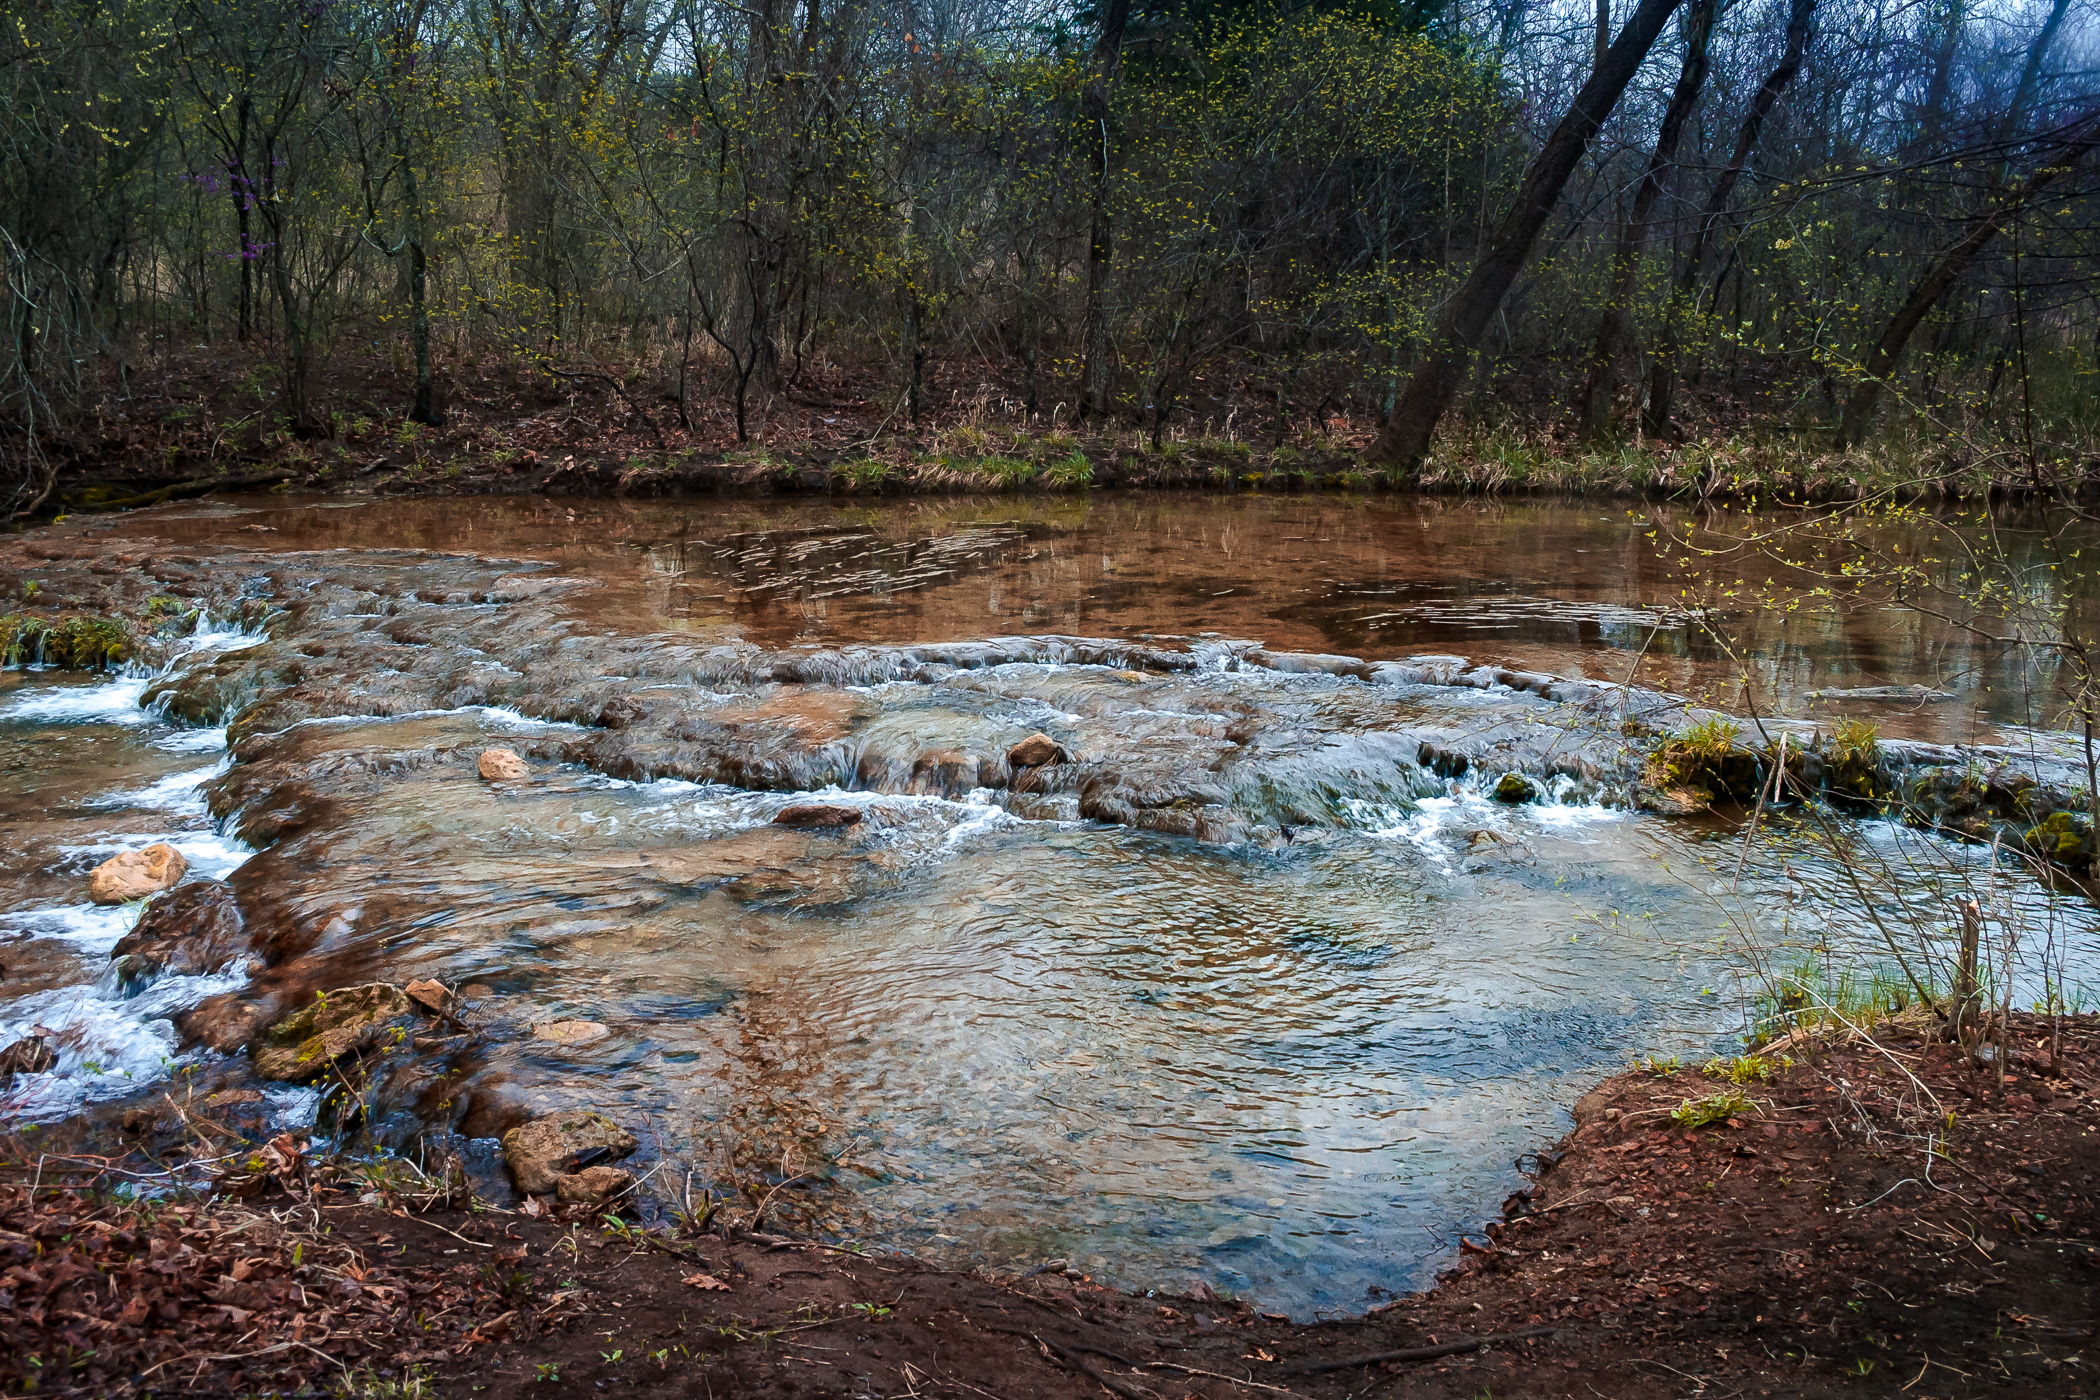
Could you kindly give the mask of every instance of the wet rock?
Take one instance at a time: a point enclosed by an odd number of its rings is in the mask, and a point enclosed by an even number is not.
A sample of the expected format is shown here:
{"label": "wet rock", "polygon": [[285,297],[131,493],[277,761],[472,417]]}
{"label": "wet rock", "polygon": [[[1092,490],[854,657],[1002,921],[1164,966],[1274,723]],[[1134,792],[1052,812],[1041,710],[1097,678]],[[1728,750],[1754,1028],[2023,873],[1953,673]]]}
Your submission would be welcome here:
{"label": "wet rock", "polygon": [[860,822],[864,815],[860,808],[840,803],[806,803],[789,805],[776,814],[773,824],[794,829],[826,828],[849,826]]}
{"label": "wet rock", "polygon": [[1067,753],[1055,740],[1045,733],[1036,732],[1008,749],[1007,761],[1014,768],[1032,768],[1070,761]]}
{"label": "wet rock", "polygon": [[1319,674],[1370,679],[1373,674],[1370,664],[1358,658],[1333,654],[1270,652],[1265,649],[1254,649],[1244,653],[1241,658],[1242,665],[1263,668],[1287,674]]}
{"label": "wet rock", "polygon": [[1643,809],[1664,816],[1687,817],[1710,811],[1712,800],[1710,796],[1693,789],[1680,787],[1664,790],[1644,788],[1637,795],[1637,804]]}
{"label": "wet rock", "polygon": [[532,1196],[552,1193],[563,1176],[577,1174],[608,1159],[616,1160],[630,1155],[638,1145],[638,1138],[600,1114],[584,1111],[568,1111],[533,1120],[502,1135],[504,1158],[519,1192]]}
{"label": "wet rock", "polygon": [[174,847],[165,843],[156,843],[137,851],[123,853],[97,866],[88,877],[88,891],[91,902],[100,905],[116,905],[143,898],[171,888],[181,881],[188,868],[186,860]]}
{"label": "wet rock", "polygon": [[387,983],[373,983],[317,994],[314,1001],[267,1029],[252,1052],[255,1068],[262,1078],[301,1083],[322,1073],[334,1060],[379,1045],[392,1023],[411,1012],[411,1004],[400,988]]}
{"label": "wet rock", "polygon": [[578,1047],[595,1043],[609,1037],[611,1033],[608,1027],[601,1023],[581,1020],[565,1020],[534,1025],[532,1029],[536,1038],[569,1047]]}
{"label": "wet rock", "polygon": [[32,1074],[48,1072],[56,1067],[57,1056],[49,1041],[49,1033],[39,1028],[35,1033],[17,1041],[0,1051],[0,1084],[4,1084],[19,1074]]}
{"label": "wet rock", "polygon": [[441,1014],[448,1008],[452,1000],[452,994],[440,983],[432,979],[419,979],[407,983],[403,990],[409,999],[433,1014]]}
{"label": "wet rock", "polygon": [[524,760],[513,750],[502,748],[492,748],[481,752],[478,761],[478,772],[483,779],[490,782],[520,782],[530,780],[531,770]]}
{"label": "wet rock", "polygon": [[202,880],[177,887],[152,899],[136,926],[115,945],[111,955],[120,987],[133,991],[161,975],[212,975],[243,964],[257,953],[231,887],[220,881]]}
{"label": "wet rock", "polygon": [[564,1174],[557,1178],[554,1189],[557,1199],[563,1203],[598,1204],[626,1192],[633,1186],[635,1179],[632,1174],[620,1168],[600,1165],[586,1168],[580,1172]]}
{"label": "wet rock", "polygon": [[1519,773],[1512,772],[1504,775],[1497,784],[1493,793],[1495,800],[1509,804],[1520,804],[1536,801],[1539,796],[1538,786],[1528,777]]}

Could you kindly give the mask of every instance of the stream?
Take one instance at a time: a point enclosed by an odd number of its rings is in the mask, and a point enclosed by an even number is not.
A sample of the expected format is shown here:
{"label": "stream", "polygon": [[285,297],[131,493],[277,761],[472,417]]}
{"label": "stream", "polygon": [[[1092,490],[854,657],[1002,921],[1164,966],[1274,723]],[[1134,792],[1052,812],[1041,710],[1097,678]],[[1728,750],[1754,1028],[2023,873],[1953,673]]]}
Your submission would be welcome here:
{"label": "stream", "polygon": [[[1809,824],[1779,820],[1745,850],[1731,821],[1639,813],[1615,795],[1637,757],[1615,723],[1555,697],[1292,660],[1303,654],[1397,663],[1430,655],[1740,704],[1737,667],[1677,605],[1682,586],[1624,504],[1115,495],[1095,499],[784,503],[231,498],[52,526],[1,563],[52,596],[137,614],[150,596],[179,598],[198,620],[119,675],[0,671],[0,1045],[46,1027],[60,1064],[16,1079],[0,1109],[25,1122],[102,1121],[181,1082],[258,1087],[273,1126],[312,1125],[316,1090],[255,1083],[237,1046],[254,1027],[330,987],[430,977],[462,990],[478,1036],[405,1063],[369,1111],[373,1139],[404,1153],[440,1134],[501,1198],[500,1131],[552,1108],[594,1107],[638,1130],[634,1167],[664,1199],[755,1181],[782,1222],[929,1257],[1009,1266],[1062,1257],[1118,1286],[1187,1288],[1199,1279],[1295,1317],[1347,1313],[1423,1285],[1523,1180],[1516,1161],[1562,1134],[1575,1097],[1632,1058],[1736,1051],[1749,997],[1737,944],[1750,929],[1771,966],[1820,948],[1871,967],[1875,936],[1847,874]],[[1887,735],[1948,744],[2021,742],[2038,680],[1913,613],[1785,614],[1748,605],[1729,619],[1761,700],[1794,717],[1870,716]],[[2100,986],[2100,916],[2082,894],[1999,875],[1986,849],[1849,818],[1842,839],[1894,873],[1871,892],[1885,910],[1947,908],[1950,889],[1986,886],[2005,925],[2026,930],[2014,990]],[[228,970],[120,986],[107,962],[138,911],[83,902],[93,865],[157,839],[236,894],[255,953]],[[772,824],[783,807],[815,800],[853,807],[853,825],[808,831]],[[1039,730],[1072,758],[1033,777],[1003,755]],[[474,756],[497,745],[526,757],[530,783],[484,783]],[[1821,692],[1918,685],[1948,699],[1834,701]],[[567,1045],[534,1029],[569,1020],[605,1026],[603,1038]],[[1494,801],[1504,771],[1530,775],[1539,801]]]}

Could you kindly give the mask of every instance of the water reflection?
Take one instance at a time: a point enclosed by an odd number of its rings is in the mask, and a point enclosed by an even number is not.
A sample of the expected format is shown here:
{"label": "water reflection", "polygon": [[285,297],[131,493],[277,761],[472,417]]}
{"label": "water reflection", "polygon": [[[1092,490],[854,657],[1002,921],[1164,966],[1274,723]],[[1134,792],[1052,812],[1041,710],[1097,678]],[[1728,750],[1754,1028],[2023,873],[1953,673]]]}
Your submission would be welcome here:
{"label": "water reflection", "polygon": [[[1750,700],[1804,717],[1868,712],[1892,735],[1949,741],[1985,741],[2002,725],[2048,722],[2049,675],[2028,670],[2031,658],[1979,648],[1971,637],[1921,614],[1888,609],[1788,613],[1718,597],[1718,587],[1788,577],[1769,560],[1734,558],[1688,573],[1659,558],[1649,514],[1727,538],[1772,523],[1757,516],[1560,502],[1112,493],[1093,498],[914,499],[886,502],[436,500],[302,503],[275,497],[138,512],[109,531],[264,549],[398,546],[537,558],[604,584],[576,607],[592,620],[623,631],[669,629],[760,644],[935,641],[965,636],[1051,632],[1097,635],[1211,631],[1264,640],[1271,646],[1384,657],[1453,650],[1493,664],[1639,681],[1741,708]],[[1813,702],[1810,692],[1916,684],[1953,693],[1953,703]],[[1751,669],[1755,696],[1743,694],[1738,666],[1682,605],[1720,602],[1712,618]],[[2059,587],[2092,587],[2092,580],[2066,574]]]}

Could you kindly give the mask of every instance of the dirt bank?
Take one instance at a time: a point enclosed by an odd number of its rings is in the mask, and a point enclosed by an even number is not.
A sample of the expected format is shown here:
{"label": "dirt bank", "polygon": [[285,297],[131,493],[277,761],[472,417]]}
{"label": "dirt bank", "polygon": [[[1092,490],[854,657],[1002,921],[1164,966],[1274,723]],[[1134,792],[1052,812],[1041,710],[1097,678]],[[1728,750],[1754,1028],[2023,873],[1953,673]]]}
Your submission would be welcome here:
{"label": "dirt bank", "polygon": [[[252,1200],[144,1210],[83,1189],[113,1180],[93,1163],[14,1157],[13,1173],[44,1173],[34,1204],[20,1183],[0,1203],[0,1380],[40,1394],[828,1395],[1207,1397],[1389,1393],[1432,1397],[1901,1394],[1911,1396],[2094,1394],[2088,1353],[2096,1330],[2093,1174],[2100,1161],[2100,1018],[2015,1017],[2005,1077],[1949,1046],[1904,1039],[1797,1051],[1740,1086],[1701,1070],[1629,1071],[1606,1081],[1577,1105],[1578,1129],[1537,1159],[1539,1184],[1471,1239],[1435,1288],[1355,1319],[1300,1325],[1232,1299],[1119,1294],[1062,1267],[968,1272],[775,1236],[655,1233],[579,1210],[545,1219],[485,1208],[420,1210],[367,1175],[311,1167],[241,1178]],[[1701,1129],[1673,1120],[1686,1103],[1730,1111]]]}

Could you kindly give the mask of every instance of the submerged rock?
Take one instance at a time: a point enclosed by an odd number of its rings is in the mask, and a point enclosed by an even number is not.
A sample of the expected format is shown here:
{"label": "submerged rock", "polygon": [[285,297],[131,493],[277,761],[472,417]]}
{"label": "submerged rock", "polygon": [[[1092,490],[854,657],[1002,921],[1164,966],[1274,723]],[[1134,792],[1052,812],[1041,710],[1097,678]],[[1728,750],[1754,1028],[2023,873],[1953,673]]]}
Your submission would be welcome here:
{"label": "submerged rock", "polygon": [[579,1172],[562,1175],[556,1179],[555,1192],[558,1200],[565,1203],[596,1204],[628,1191],[636,1181],[632,1174],[620,1168],[601,1165],[588,1167]]}
{"label": "submerged rock", "polygon": [[578,1047],[595,1043],[609,1037],[611,1033],[605,1024],[584,1020],[566,1020],[533,1025],[534,1037],[570,1047]]}
{"label": "submerged rock", "polygon": [[32,1074],[48,1072],[56,1067],[57,1057],[49,1042],[48,1033],[39,1028],[36,1032],[0,1050],[0,1084],[6,1083],[19,1074]]}
{"label": "submerged rock", "polygon": [[399,988],[387,983],[373,983],[317,994],[313,1002],[268,1028],[251,1054],[256,1070],[263,1078],[301,1083],[322,1073],[334,1060],[378,1045],[394,1021],[410,1014],[411,1003]]}
{"label": "submerged rock", "polygon": [[489,782],[520,782],[530,780],[531,774],[529,766],[515,751],[504,748],[492,748],[481,752],[478,761],[478,770],[480,777]]}
{"label": "submerged rock", "polygon": [[97,866],[88,877],[89,900],[98,905],[117,905],[146,897],[171,888],[180,882],[188,869],[186,859],[172,845],[155,843],[137,851],[125,852]]}
{"label": "submerged rock", "polygon": [[562,1177],[578,1174],[604,1160],[625,1158],[638,1147],[638,1138],[600,1114],[586,1111],[568,1111],[533,1120],[504,1134],[501,1140],[506,1164],[520,1193],[539,1196],[555,1191]]}
{"label": "submerged rock", "polygon": [[1070,761],[1066,752],[1051,736],[1039,731],[1024,739],[1008,750],[1007,761],[1013,768],[1038,767]]}
{"label": "submerged rock", "polygon": [[863,812],[858,807],[835,803],[805,803],[791,805],[782,809],[773,820],[776,825],[799,829],[839,827],[857,824],[863,819]]}
{"label": "submerged rock", "polygon": [[154,897],[136,925],[111,951],[120,987],[133,990],[162,975],[212,975],[244,963],[256,954],[232,888],[217,880],[199,880]]}

